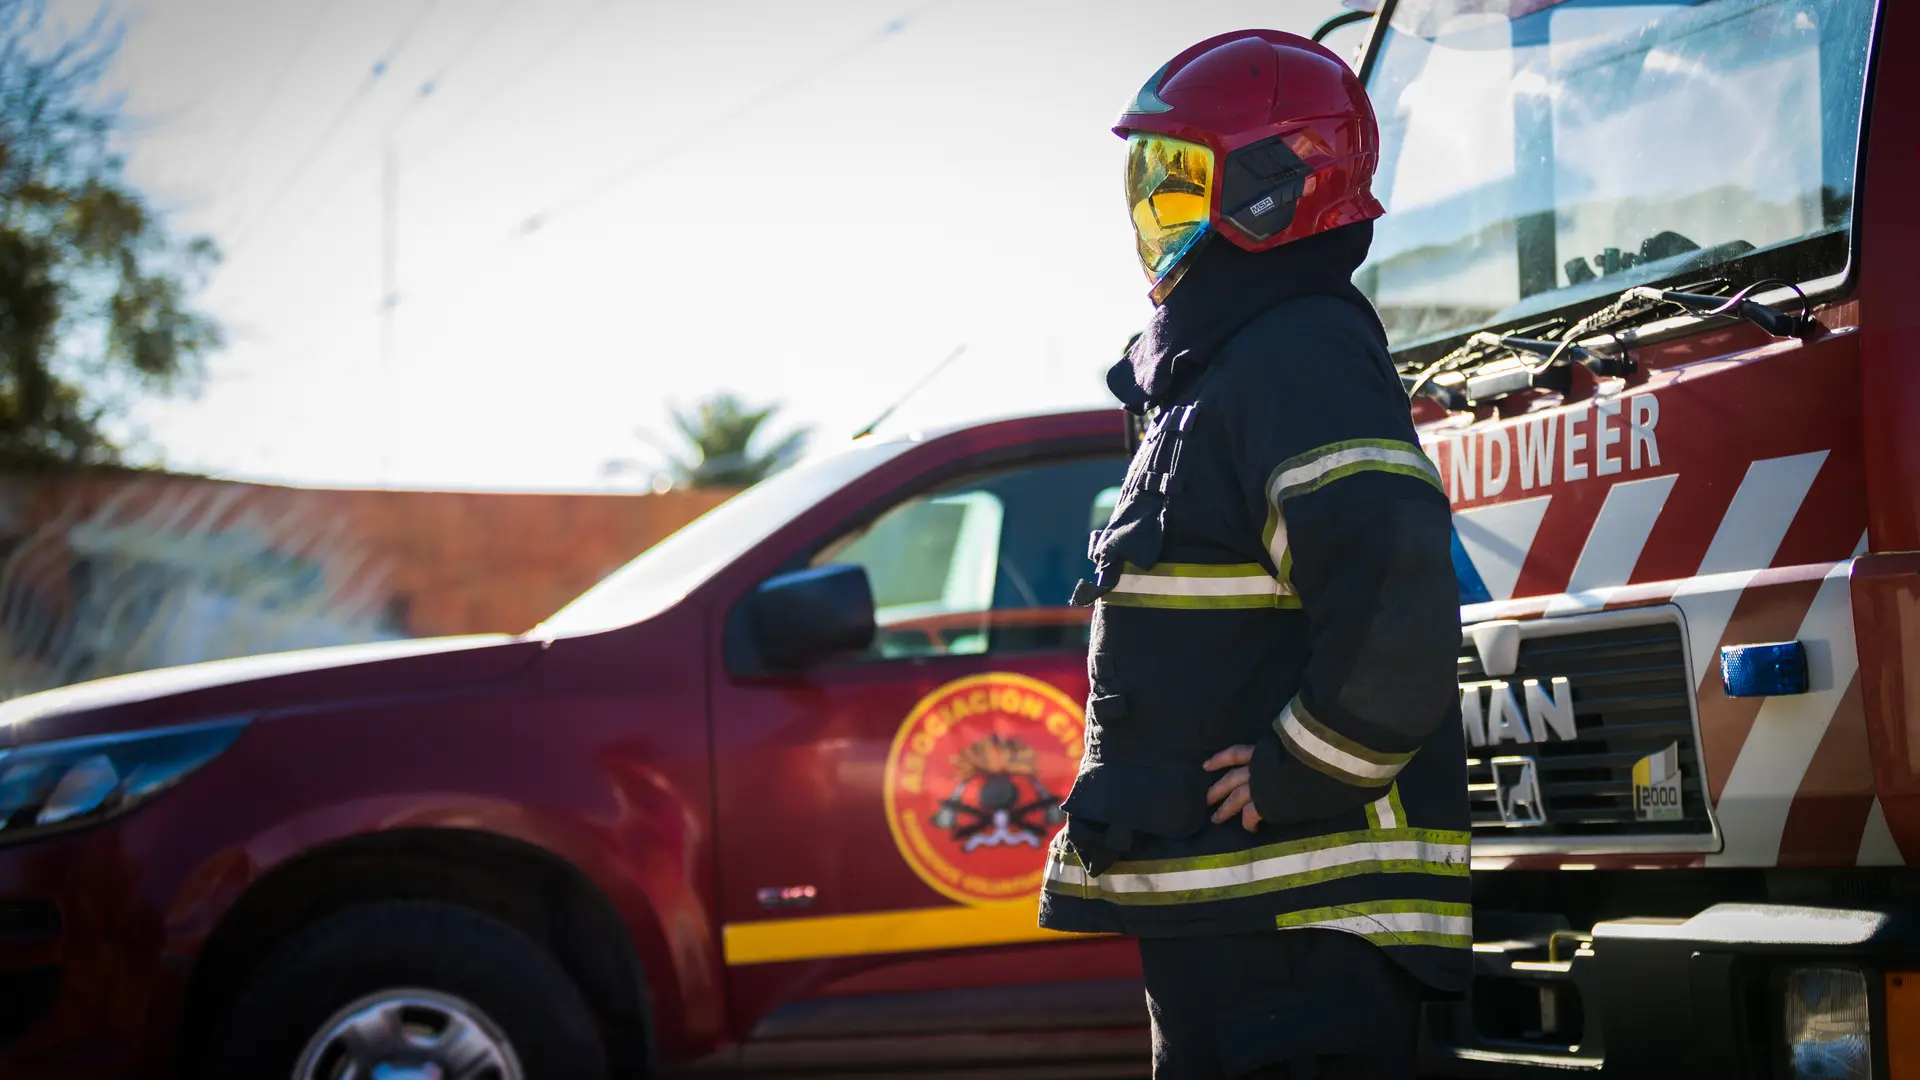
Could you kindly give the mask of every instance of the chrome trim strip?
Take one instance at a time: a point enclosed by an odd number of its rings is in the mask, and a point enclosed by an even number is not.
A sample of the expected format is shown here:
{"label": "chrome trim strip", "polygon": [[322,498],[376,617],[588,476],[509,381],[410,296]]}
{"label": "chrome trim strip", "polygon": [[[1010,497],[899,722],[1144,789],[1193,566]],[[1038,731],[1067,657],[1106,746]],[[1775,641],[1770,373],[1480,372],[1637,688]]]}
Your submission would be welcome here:
{"label": "chrome trim strip", "polygon": [[1551,1068],[1572,1071],[1601,1070],[1604,1066],[1604,1058],[1584,1056],[1537,1053],[1493,1051],[1453,1046],[1439,1046],[1434,1049],[1439,1055],[1456,1061]]}

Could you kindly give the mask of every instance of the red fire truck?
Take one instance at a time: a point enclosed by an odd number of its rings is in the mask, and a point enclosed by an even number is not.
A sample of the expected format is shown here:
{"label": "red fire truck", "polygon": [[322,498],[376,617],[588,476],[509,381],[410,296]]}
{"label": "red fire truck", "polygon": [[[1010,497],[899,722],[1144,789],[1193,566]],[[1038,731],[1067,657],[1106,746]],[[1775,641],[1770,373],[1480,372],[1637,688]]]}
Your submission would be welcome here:
{"label": "red fire truck", "polygon": [[[775,477],[666,540],[527,635],[369,645],[147,672],[0,705],[0,1074],[10,1078],[213,1076],[574,1078],[610,1073],[1140,1075],[1146,1058],[1136,956],[1127,940],[1052,936],[1033,926],[1044,851],[1081,749],[1087,617],[1063,604],[1123,471],[1122,417],[1106,411],[1007,420],[917,436],[866,438]],[[1920,424],[1919,246],[1920,69],[1897,61],[1920,37],[1915,6],[1866,0],[1389,0],[1372,19],[1359,63],[1383,123],[1382,222],[1361,282],[1380,308],[1457,516],[1461,705],[1471,750],[1477,977],[1470,1000],[1431,1009],[1424,1054],[1433,1075],[1920,1077],[1916,879],[1905,864],[1920,855],[1920,712],[1905,683],[1920,666]]]}
{"label": "red fire truck", "polygon": [[1477,976],[1472,1004],[1434,1016],[1431,1062],[1438,1071],[1499,1076],[1534,1064],[1629,1075],[1917,1076],[1911,944],[1920,762],[1905,681],[1913,671],[1920,532],[1914,411],[1920,340],[1905,246],[1920,224],[1903,203],[1920,179],[1919,83],[1897,58],[1920,25],[1903,5],[1860,2],[1555,3],[1550,0],[1387,0],[1373,21],[1360,67],[1382,121],[1381,197],[1389,209],[1360,282],[1379,306],[1455,509],[1464,637],[1459,671],[1475,820]]}

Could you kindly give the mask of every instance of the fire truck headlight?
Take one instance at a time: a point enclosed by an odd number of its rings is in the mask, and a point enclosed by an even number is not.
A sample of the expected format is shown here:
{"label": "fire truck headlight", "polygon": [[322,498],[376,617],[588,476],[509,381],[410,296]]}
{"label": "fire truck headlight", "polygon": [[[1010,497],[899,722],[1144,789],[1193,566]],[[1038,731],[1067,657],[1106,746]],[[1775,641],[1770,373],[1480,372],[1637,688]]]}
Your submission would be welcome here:
{"label": "fire truck headlight", "polygon": [[1865,976],[1858,970],[1833,967],[1803,967],[1788,970],[1783,983],[1783,1037],[1791,1076],[1796,1080],[1869,1080],[1873,1077],[1869,998]]}

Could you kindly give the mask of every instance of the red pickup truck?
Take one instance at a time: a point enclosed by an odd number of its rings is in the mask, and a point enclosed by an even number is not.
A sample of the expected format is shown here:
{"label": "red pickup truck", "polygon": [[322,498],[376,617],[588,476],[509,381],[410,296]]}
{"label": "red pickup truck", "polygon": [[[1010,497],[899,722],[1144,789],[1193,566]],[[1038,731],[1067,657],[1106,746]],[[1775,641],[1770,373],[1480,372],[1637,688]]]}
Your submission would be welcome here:
{"label": "red pickup truck", "polygon": [[[653,549],[530,634],[267,657],[130,676],[0,704],[0,1077],[586,1078],[608,1071],[1079,1076],[1143,1071],[1142,1006],[1131,942],[1046,936],[1033,926],[1044,849],[1080,752],[1086,618],[1062,606],[1122,471],[1122,414],[1114,410],[987,423],[920,439],[862,440],[760,485]],[[1448,1077],[1920,1077],[1920,360],[1914,257],[1920,250],[1920,5],[1859,0],[1381,0],[1357,67],[1382,118],[1381,221],[1358,282],[1378,306],[1453,504],[1463,632],[1458,668],[1473,817],[1475,979],[1470,1000],[1429,1010],[1423,1068]]]}
{"label": "red pickup truck", "polygon": [[1051,935],[1033,925],[1043,855],[1080,756],[1087,614],[1063,606],[1125,469],[1122,414],[1110,411],[1014,419],[922,437],[862,440],[774,477],[665,540],[527,635],[376,644],[212,663],[88,683],[0,704],[0,1068],[6,1078],[209,1076],[571,1078],[681,1066],[729,1071],[942,1067],[1080,1076],[1103,1060],[1117,1076],[1145,1067],[1144,1012],[1132,942]]}

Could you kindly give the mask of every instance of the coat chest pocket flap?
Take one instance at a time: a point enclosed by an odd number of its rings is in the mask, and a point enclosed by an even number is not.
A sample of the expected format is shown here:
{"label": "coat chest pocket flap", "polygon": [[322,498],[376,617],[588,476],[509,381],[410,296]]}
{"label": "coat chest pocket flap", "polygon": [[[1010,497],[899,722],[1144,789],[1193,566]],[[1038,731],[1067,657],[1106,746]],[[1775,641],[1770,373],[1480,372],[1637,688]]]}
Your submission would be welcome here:
{"label": "coat chest pocket flap", "polygon": [[1165,519],[1165,498],[1159,492],[1137,491],[1119,505],[1107,527],[1093,538],[1089,555],[1104,578],[1110,574],[1118,575],[1128,565],[1141,569],[1150,569],[1159,562],[1163,543]]}
{"label": "coat chest pocket flap", "polygon": [[1143,570],[1153,568],[1160,560],[1166,526],[1169,497],[1179,487],[1178,476],[1185,433],[1194,413],[1193,404],[1172,408],[1155,421],[1129,467],[1122,495],[1106,528],[1093,538],[1088,555],[1100,570],[1103,586],[1112,586],[1107,576],[1119,573],[1127,563]]}

